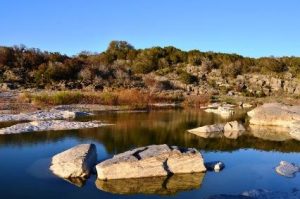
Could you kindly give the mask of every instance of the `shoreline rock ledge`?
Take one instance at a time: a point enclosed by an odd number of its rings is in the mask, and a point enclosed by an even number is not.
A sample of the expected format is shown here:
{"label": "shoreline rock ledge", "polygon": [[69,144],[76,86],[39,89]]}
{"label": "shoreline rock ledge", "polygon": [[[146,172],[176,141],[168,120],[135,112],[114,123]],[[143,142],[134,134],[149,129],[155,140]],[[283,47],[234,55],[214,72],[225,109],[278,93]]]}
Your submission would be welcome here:
{"label": "shoreline rock ledge", "polygon": [[134,178],[155,177],[172,175],[173,174],[196,173],[205,172],[206,170],[202,156],[198,150],[191,148],[182,148],[175,146],[169,146],[164,144],[162,145],[152,145],[138,148],[116,155],[112,158],[102,162],[96,165],[97,174],[99,180],[125,179]]}
{"label": "shoreline rock ledge", "polygon": [[52,162],[50,168],[51,171],[56,175],[62,178],[68,179],[71,178],[87,178],[90,174],[97,161],[97,157],[96,146],[93,144],[81,144],[60,153],[54,156],[53,155]]}

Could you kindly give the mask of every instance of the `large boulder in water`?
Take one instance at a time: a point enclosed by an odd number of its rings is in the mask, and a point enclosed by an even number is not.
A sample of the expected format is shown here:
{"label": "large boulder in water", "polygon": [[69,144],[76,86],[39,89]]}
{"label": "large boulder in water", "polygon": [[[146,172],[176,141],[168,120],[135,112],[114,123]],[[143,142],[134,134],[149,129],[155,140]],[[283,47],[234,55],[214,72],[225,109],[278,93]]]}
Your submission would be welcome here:
{"label": "large boulder in water", "polygon": [[252,110],[247,113],[250,118],[249,123],[253,125],[267,125],[274,126],[291,127],[300,122],[300,106],[290,106],[278,103],[267,103]]}
{"label": "large boulder in water", "polygon": [[72,148],[60,153],[56,155],[52,158],[52,162],[50,168],[51,171],[56,175],[63,178],[84,178],[88,177],[92,169],[95,165],[97,160],[96,146],[93,144],[81,144]]}
{"label": "large boulder in water", "polygon": [[116,155],[112,158],[102,162],[96,166],[97,173],[100,180],[122,179],[135,178],[152,177],[161,176],[165,176],[173,174],[193,173],[200,172],[205,172],[206,170],[203,159],[201,155],[196,149],[188,148],[182,148],[174,146],[169,146],[165,144],[161,145],[154,145],[138,148]]}

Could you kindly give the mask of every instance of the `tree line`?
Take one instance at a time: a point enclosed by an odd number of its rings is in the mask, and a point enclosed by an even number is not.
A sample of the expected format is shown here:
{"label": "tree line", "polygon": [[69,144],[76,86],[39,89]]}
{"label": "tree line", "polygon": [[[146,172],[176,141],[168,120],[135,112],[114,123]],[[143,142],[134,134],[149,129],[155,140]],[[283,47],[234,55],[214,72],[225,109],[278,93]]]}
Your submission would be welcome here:
{"label": "tree line", "polygon": [[248,73],[258,73],[279,75],[289,71],[294,77],[298,77],[300,69],[300,57],[270,57],[254,58],[244,57],[236,54],[232,54],[209,52],[202,52],[198,50],[184,51],[172,46],[164,47],[155,47],[143,49],[135,49],[132,45],[125,41],[112,41],[104,52],[98,53],[81,52],[77,55],[72,57],[56,52],[50,52],[44,51],[34,48],[27,48],[23,45],[10,47],[0,47],[0,82],[17,82],[27,84],[44,85],[61,81],[83,81],[86,85],[95,83],[102,84],[122,84],[133,81],[141,76],[140,74],[145,74],[155,72],[162,75],[176,71],[184,75],[187,75],[184,69],[187,65],[197,67],[208,72],[214,69],[220,69],[224,77],[235,77],[238,75]]}

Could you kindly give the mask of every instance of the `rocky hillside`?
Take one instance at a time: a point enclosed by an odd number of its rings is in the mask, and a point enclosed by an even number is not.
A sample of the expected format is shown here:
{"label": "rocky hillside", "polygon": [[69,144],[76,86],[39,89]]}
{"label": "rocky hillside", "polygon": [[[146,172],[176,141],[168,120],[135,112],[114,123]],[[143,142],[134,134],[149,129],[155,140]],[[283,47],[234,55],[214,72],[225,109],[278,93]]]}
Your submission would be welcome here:
{"label": "rocky hillside", "polygon": [[23,46],[7,47],[0,47],[0,90],[34,88],[60,90],[78,89],[93,90],[109,90],[117,88],[134,88],[146,90],[153,92],[178,92],[187,95],[199,95],[203,94],[218,95],[236,95],[258,97],[284,95],[298,97],[300,93],[300,57],[283,57],[277,58],[273,57],[253,58],[244,57],[240,55],[208,52],[203,52],[196,50],[186,52],[173,47],[156,47],[145,49],[136,49],[128,43],[123,41],[112,41],[106,51],[101,53],[95,53],[83,52],[75,56],[71,57],[59,53],[43,52],[37,49],[30,49]]}

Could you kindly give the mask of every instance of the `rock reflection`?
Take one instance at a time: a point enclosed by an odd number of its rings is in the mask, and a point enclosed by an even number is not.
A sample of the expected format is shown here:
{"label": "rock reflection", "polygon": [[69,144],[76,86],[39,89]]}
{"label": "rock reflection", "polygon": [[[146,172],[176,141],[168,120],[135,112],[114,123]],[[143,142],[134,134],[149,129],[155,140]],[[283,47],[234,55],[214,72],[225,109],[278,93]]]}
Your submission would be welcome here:
{"label": "rock reflection", "polygon": [[265,140],[274,141],[284,141],[294,139],[290,136],[289,132],[290,130],[291,129],[282,127],[274,126],[264,126],[254,125],[250,125],[249,127],[250,131],[251,132],[249,133],[255,137]]}
{"label": "rock reflection", "polygon": [[96,183],[97,188],[103,191],[108,192],[115,194],[145,194],[168,195],[173,195],[183,191],[186,191],[200,188],[202,182],[205,175],[204,173],[196,173],[192,174],[178,174],[171,176],[167,177],[156,177],[132,179],[125,179],[102,181],[104,180],[97,180]]}
{"label": "rock reflection", "polygon": [[70,183],[76,186],[81,188],[82,187],[85,185],[86,181],[86,179],[84,178],[70,178],[66,179],[63,179]]}

